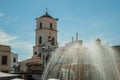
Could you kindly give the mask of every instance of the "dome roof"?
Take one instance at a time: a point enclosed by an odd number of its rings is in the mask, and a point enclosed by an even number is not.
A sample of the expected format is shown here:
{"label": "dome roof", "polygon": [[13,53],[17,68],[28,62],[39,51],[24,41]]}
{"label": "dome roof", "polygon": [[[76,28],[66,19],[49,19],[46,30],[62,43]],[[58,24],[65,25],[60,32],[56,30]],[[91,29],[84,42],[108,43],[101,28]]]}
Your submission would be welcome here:
{"label": "dome roof", "polygon": [[97,41],[101,41],[98,37],[96,40]]}

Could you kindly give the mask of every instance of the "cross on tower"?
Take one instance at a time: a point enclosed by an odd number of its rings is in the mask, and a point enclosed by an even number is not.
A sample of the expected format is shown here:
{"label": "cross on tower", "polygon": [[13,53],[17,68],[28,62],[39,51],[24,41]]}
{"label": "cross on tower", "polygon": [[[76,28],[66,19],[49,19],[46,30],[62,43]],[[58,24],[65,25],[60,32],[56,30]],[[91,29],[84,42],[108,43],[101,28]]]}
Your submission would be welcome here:
{"label": "cross on tower", "polygon": [[46,8],[46,12],[48,12],[48,8]]}

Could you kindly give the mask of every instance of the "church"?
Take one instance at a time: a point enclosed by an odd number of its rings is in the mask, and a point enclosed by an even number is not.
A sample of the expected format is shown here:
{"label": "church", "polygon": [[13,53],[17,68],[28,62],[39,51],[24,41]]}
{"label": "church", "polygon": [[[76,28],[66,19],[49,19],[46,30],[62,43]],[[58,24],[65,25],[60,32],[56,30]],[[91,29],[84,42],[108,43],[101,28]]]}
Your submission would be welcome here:
{"label": "church", "polygon": [[58,19],[56,18],[54,18],[48,14],[47,10],[46,12],[43,16],[36,18],[36,22],[35,37],[35,45],[33,47],[33,55],[30,59],[24,60],[20,62],[19,61],[19,65],[18,72],[23,72],[21,73],[28,72],[26,73],[33,72],[31,73],[41,72],[42,75],[42,71],[43,72],[46,65],[52,53],[58,46],[57,37],[58,37],[57,34],[58,32],[57,27],[57,23]]}
{"label": "church", "polygon": [[[28,75],[24,75],[25,80],[29,80],[28,77],[29,73],[31,78],[32,77],[38,80],[40,80],[42,74],[52,54],[52,52],[56,50],[57,47],[58,49],[58,43],[57,41],[58,37],[57,32],[58,34],[57,23],[58,19],[56,18],[54,18],[48,14],[47,10],[45,13],[45,14],[37,18],[36,17],[36,22],[35,37],[35,45],[33,47],[33,55],[30,59],[24,60],[20,62],[19,61],[18,72],[19,72],[23,74],[27,74]],[[79,43],[81,46],[83,42],[82,40],[78,40],[78,33],[76,33],[76,40],[75,42],[79,42]],[[113,48],[117,49],[118,52],[119,50],[118,54],[119,52],[120,54],[120,46],[112,46]],[[99,39],[98,39],[95,41],[99,44],[101,44],[101,40]],[[72,38],[72,43],[74,42],[73,39]],[[69,43],[65,45],[70,45]],[[118,57],[118,61],[120,58],[120,57]]]}
{"label": "church", "polygon": [[36,57],[40,57],[41,59],[40,63],[43,64],[44,64],[44,67],[48,61],[49,58],[51,54],[51,50],[52,51],[56,50],[54,49],[58,47],[57,38],[57,31],[58,33],[57,28],[57,23],[58,19],[56,18],[51,17],[48,13],[47,11],[45,14],[45,15],[42,16],[38,18],[36,18],[36,23],[35,38],[35,46],[33,46],[33,58]]}

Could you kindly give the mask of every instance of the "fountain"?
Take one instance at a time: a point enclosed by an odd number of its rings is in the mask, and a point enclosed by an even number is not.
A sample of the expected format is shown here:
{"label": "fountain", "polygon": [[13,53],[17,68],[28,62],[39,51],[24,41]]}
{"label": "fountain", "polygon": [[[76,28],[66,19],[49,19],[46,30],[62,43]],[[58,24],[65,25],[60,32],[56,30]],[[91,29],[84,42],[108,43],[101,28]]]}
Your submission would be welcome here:
{"label": "fountain", "polygon": [[45,69],[41,80],[75,80],[120,80],[120,76],[119,71],[117,67],[117,63],[116,58],[117,55],[113,48],[107,45],[102,45],[100,39],[97,39],[95,43],[91,43],[86,46],[83,46],[82,44],[82,40],[79,40],[68,44],[63,47],[58,48],[55,52],[52,53],[52,55],[51,59],[50,59],[48,64]]}

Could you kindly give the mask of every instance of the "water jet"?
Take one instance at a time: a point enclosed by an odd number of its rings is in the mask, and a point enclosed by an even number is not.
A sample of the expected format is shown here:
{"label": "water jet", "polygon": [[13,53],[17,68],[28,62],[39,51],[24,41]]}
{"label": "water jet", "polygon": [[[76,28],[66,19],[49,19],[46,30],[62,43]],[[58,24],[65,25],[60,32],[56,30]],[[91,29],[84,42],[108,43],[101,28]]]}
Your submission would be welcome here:
{"label": "water jet", "polygon": [[116,56],[115,52],[116,53],[113,48],[107,45],[102,45],[100,39],[97,39],[95,43],[90,44],[86,46],[82,45],[82,40],[79,40],[68,44],[63,47],[58,48],[55,52],[53,52],[52,56],[49,61],[48,65],[46,67],[44,72],[42,76],[42,80],[49,80],[51,78],[61,80],[120,80],[120,74],[118,70],[116,59],[117,54]]}

